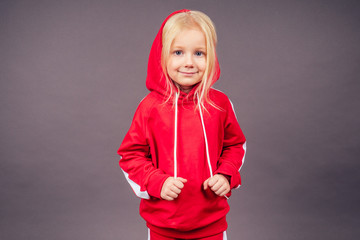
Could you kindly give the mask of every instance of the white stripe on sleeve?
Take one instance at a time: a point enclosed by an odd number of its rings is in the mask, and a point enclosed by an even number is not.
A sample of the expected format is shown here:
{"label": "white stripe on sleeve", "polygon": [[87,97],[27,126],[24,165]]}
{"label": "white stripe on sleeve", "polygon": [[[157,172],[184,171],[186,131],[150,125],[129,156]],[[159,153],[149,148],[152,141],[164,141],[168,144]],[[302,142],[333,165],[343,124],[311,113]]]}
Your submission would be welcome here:
{"label": "white stripe on sleeve", "polygon": [[[245,141],[243,145],[244,153],[242,160],[242,163],[239,169],[239,173],[245,161],[245,157],[247,148],[246,146],[246,142]],[[236,189],[240,188],[241,184],[240,184],[234,189]]]}
{"label": "white stripe on sleeve", "polygon": [[223,233],[223,240],[227,240],[227,235],[225,230]]}
{"label": "white stripe on sleeve", "polygon": [[150,199],[150,197],[147,191],[140,191],[140,186],[129,178],[129,174],[127,173],[122,169],[123,173],[124,173],[125,177],[130,185],[134,192],[138,197],[146,199]]}

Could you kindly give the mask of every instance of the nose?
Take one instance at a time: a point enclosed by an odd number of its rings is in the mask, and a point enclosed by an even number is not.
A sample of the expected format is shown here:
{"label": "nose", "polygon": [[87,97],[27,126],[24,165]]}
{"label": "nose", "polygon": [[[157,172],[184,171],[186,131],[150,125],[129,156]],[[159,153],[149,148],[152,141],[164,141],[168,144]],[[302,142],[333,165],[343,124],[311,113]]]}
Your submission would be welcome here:
{"label": "nose", "polygon": [[192,54],[186,54],[185,59],[185,67],[192,68],[194,65],[193,58]]}

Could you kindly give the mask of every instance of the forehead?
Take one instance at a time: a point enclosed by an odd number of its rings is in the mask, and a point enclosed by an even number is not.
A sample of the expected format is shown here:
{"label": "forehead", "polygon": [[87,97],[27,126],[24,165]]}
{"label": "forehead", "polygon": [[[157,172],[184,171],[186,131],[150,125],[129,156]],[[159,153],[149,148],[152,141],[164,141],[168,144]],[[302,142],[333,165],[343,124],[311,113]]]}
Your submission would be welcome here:
{"label": "forehead", "polygon": [[182,29],[176,36],[173,41],[172,46],[189,46],[204,47],[206,46],[206,42],[205,35],[200,29],[196,28],[190,28],[192,29],[184,28],[186,29]]}

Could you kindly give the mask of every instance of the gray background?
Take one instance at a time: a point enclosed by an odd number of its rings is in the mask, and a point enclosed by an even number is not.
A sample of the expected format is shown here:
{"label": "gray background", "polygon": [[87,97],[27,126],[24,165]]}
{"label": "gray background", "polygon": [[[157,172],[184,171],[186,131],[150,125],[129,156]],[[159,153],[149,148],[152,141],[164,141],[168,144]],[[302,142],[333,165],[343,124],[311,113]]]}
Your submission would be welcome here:
{"label": "gray background", "polygon": [[356,1],[277,1],[178,1],[0,1],[1,150],[0,181],[0,239],[12,240],[27,239],[82,239],[87,240],[146,239],[147,231],[144,222],[137,213],[139,201],[132,192],[118,165],[117,149],[130,125],[133,114],[139,102],[147,93],[145,82],[148,55],[153,40],[164,18],[173,11],[184,8],[200,10],[208,14],[216,24],[219,38],[218,52],[222,75],[215,87],[225,92],[234,103],[240,124],[248,140],[248,154],[242,171],[243,185],[230,199],[229,228],[228,233],[229,239],[267,240],[356,239],[360,236],[359,223],[359,175],[360,131],[359,122],[360,4]]}

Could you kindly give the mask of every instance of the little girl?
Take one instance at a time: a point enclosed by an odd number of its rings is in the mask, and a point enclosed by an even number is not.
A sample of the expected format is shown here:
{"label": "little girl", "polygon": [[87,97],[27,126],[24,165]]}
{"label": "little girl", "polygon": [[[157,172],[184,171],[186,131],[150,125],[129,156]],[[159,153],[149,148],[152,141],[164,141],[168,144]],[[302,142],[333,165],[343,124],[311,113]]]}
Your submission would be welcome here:
{"label": "little girl", "polygon": [[141,198],[140,213],[147,223],[148,231],[148,239],[205,239],[209,240],[226,239],[226,215],[229,210],[227,199],[231,194],[231,189],[239,187],[241,182],[239,171],[244,161],[246,148],[245,138],[239,126],[231,103],[225,94],[210,87],[219,79],[220,71],[215,49],[217,40],[215,28],[208,16],[198,11],[181,10],[173,13],[165,19],[154,41],[150,52],[146,85],[150,92],[140,103],[135,113],[131,126],[118,151],[121,158],[119,164],[136,195]]}

